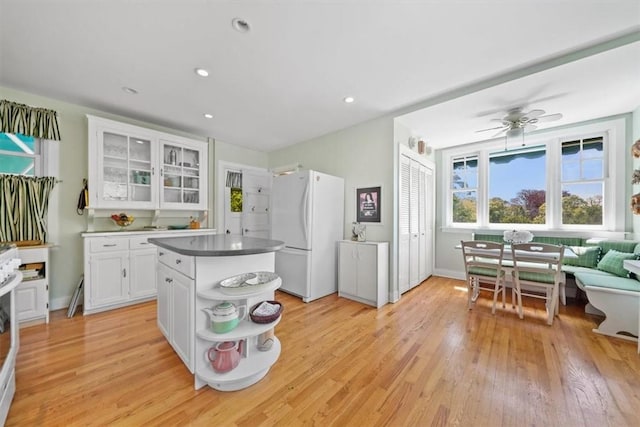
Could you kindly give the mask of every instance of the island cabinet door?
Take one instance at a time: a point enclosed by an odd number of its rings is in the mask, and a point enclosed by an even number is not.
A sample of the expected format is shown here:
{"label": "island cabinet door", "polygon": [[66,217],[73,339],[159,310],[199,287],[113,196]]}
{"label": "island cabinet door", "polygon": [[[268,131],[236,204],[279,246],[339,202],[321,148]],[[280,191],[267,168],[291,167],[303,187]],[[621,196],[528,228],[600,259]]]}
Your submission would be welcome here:
{"label": "island cabinet door", "polygon": [[194,372],[194,351],[195,335],[194,322],[195,286],[193,281],[180,273],[174,272],[171,284],[171,341],[176,352],[180,357],[192,373]]}
{"label": "island cabinet door", "polygon": [[171,318],[171,283],[173,279],[171,277],[171,272],[168,268],[161,264],[159,264],[157,278],[157,323],[160,330],[169,342],[171,342],[170,332]]}

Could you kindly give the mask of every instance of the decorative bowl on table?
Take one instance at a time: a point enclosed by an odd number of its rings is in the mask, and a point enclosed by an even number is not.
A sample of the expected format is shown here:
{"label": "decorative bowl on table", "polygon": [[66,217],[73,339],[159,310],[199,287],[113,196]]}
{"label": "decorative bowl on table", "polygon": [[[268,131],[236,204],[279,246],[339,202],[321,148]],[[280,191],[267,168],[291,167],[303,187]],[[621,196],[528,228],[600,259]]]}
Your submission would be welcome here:
{"label": "decorative bowl on table", "polygon": [[283,310],[283,306],[280,302],[273,300],[269,300],[267,301],[263,301],[253,306],[250,310],[250,316],[251,320],[255,323],[265,324],[270,323],[278,319],[281,314]]}
{"label": "decorative bowl on table", "polygon": [[110,218],[119,226],[123,229],[127,227],[133,223],[135,219],[134,217],[125,213],[122,213],[118,214],[113,214]]}
{"label": "decorative bowl on table", "polygon": [[524,230],[512,230],[510,231],[508,230],[503,232],[503,240],[507,243],[512,244],[527,243],[531,242],[534,236],[531,232]]}

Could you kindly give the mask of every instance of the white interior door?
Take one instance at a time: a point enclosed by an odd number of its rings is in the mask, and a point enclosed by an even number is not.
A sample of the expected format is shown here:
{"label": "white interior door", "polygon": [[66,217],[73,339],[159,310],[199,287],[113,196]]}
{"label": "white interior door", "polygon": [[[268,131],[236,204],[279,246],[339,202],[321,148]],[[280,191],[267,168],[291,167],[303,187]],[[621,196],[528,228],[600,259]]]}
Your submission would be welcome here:
{"label": "white interior door", "polygon": [[[224,234],[244,235],[250,237],[271,238],[271,214],[270,210],[271,198],[272,174],[266,170],[237,168],[225,168],[223,176],[218,178],[226,181],[219,186],[217,191],[222,191],[224,195],[223,205],[224,225]],[[231,179],[235,183],[230,187],[228,173],[239,175],[237,180]],[[232,200],[241,200],[241,210]]]}
{"label": "white interior door", "polygon": [[398,254],[398,281],[400,294],[410,290],[409,281],[410,245],[410,232],[409,219],[410,211],[409,207],[410,203],[410,164],[411,160],[405,156],[400,156],[399,199],[399,222],[398,239],[399,243]]}
{"label": "white interior door", "polygon": [[242,170],[243,187],[243,191],[242,230],[242,235],[250,237],[271,238],[271,214],[270,209],[272,181],[272,175],[268,171],[246,170]]}

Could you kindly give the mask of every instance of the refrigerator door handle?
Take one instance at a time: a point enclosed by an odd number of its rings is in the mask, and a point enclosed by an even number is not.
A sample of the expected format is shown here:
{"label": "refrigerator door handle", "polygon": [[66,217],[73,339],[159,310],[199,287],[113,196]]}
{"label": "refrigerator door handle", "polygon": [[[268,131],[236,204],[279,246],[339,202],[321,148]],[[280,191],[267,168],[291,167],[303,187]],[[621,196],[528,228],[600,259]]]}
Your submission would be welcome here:
{"label": "refrigerator door handle", "polygon": [[305,188],[304,193],[302,199],[302,208],[303,222],[304,228],[303,226],[305,242],[308,242],[308,226],[309,222],[308,217],[308,206],[309,190],[310,182],[307,182]]}

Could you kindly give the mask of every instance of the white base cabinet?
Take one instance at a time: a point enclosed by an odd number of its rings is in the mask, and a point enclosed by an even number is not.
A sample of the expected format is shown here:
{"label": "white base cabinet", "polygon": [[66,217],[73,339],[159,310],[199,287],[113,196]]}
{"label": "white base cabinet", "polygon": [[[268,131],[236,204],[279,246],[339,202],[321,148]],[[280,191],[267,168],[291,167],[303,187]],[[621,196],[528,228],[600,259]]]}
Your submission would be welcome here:
{"label": "white base cabinet", "polygon": [[27,268],[23,272],[23,281],[17,287],[15,291],[17,319],[21,325],[43,322],[49,323],[49,284],[48,280],[49,272],[49,245],[40,245],[42,246],[22,247],[18,248],[19,257],[23,266]]}
{"label": "white base cabinet", "polygon": [[84,294],[83,311],[85,315],[117,308],[150,300],[156,298],[158,291],[158,253],[155,246],[146,241],[152,237],[175,237],[199,234],[215,234],[215,229],[205,230],[164,231],[158,232],[145,231],[135,232],[117,232],[83,233],[84,241]]}
{"label": "white base cabinet", "polygon": [[339,256],[338,290],[339,296],[355,300],[378,308],[388,303],[388,258],[389,254],[388,242],[357,242],[344,240],[339,242],[338,247]]}

